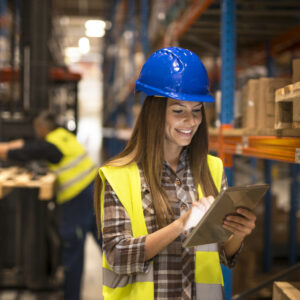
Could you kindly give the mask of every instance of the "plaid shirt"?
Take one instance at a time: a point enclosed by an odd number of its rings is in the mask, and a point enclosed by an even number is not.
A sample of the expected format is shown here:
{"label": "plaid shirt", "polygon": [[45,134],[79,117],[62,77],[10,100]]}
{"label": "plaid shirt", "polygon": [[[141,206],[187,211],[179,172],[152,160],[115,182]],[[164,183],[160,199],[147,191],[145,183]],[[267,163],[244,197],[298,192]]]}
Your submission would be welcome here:
{"label": "plaid shirt", "polygon": [[[116,273],[129,275],[138,272],[143,272],[147,270],[150,261],[145,261],[145,242],[146,236],[142,236],[137,238],[132,237],[130,218],[110,185],[106,181],[105,190],[105,196],[103,218],[103,248],[108,263]],[[155,299],[179,299],[195,299],[194,270],[194,248],[183,248],[182,243],[186,235],[190,232],[184,232],[158,254],[152,258],[154,266],[154,285]],[[172,170],[168,164],[164,163],[162,175],[162,185],[165,189],[169,197],[171,206],[174,212],[174,220],[178,218],[188,210],[194,201],[198,201],[198,194],[194,186],[192,174],[187,158],[186,151],[183,151],[179,161],[176,173]],[[153,233],[159,229],[156,219],[154,208],[147,184],[142,170],[139,167],[141,180],[142,202],[143,210],[148,233]],[[222,244],[220,244],[219,251],[221,262],[229,267],[233,267],[239,252],[230,258],[226,258]],[[227,189],[227,180],[223,171],[221,190]]]}

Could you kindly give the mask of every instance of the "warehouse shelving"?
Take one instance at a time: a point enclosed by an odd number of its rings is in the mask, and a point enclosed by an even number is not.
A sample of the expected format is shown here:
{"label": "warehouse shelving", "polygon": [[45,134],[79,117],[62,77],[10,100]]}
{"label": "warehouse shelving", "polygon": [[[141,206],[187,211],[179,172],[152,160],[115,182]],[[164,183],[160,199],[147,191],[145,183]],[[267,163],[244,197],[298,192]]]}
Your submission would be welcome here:
{"label": "warehouse shelving", "polygon": [[[226,130],[210,129],[210,149],[219,152],[223,152],[227,154],[249,156],[259,158],[276,160],[291,163],[300,163],[300,137],[299,139],[300,130],[289,130],[290,135],[295,134],[295,137],[287,137],[285,136],[279,137],[275,135],[252,135],[246,134],[248,130],[238,129]],[[270,129],[265,132],[270,132]]]}
{"label": "warehouse shelving", "polygon": [[[49,106],[49,108],[58,113],[63,117],[60,121],[64,126],[67,126],[66,111],[72,111],[72,117],[75,123],[75,128],[70,128],[70,130],[76,133],[78,121],[78,84],[81,79],[81,75],[79,73],[73,72],[65,68],[57,67],[53,67],[49,69],[49,95],[51,99]],[[18,84],[20,81],[20,72],[18,68],[5,67],[0,69],[0,83],[13,84]],[[0,108],[5,112],[11,112],[12,116],[16,112],[22,112],[21,101],[19,98],[8,102],[6,106],[4,105]],[[8,134],[5,124],[7,120],[1,119],[0,122],[2,126],[2,138],[9,138],[5,136]],[[56,94],[59,94],[59,89],[63,89],[66,93],[64,99],[58,98]],[[15,129],[9,129],[9,134],[14,134]],[[19,106],[13,105],[12,102],[18,103]],[[27,131],[23,133],[27,136],[29,134]],[[7,131],[4,134],[3,130]]]}
{"label": "warehouse shelving", "polygon": [[[59,82],[73,81],[77,82],[80,81],[81,77],[80,73],[71,72],[66,69],[55,67],[53,69],[52,67],[49,73],[51,80]],[[15,68],[13,70],[9,67],[7,67],[5,68],[0,69],[0,82],[10,82],[19,80],[19,70]]]}
{"label": "warehouse shelving", "polygon": [[[300,141],[299,137],[279,137],[272,135],[260,135],[258,136],[245,134],[243,129],[234,129],[222,130],[214,128],[209,128],[209,149],[216,152],[233,155],[238,155],[258,158],[275,160],[290,163],[300,163]],[[103,128],[104,137],[117,138],[121,140],[128,141],[132,132],[131,128],[114,130],[113,128]],[[295,134],[299,135],[300,130]]]}

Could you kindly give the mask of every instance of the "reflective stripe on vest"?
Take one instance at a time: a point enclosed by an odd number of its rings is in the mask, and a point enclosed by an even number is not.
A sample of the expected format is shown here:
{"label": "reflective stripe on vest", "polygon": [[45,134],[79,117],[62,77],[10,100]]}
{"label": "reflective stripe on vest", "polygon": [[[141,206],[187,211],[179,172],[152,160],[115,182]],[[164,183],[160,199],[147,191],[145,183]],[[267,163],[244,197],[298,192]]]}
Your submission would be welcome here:
{"label": "reflective stripe on vest", "polygon": [[54,144],[64,156],[58,164],[48,164],[50,169],[57,174],[57,181],[58,185],[57,196],[57,202],[61,204],[69,200],[77,195],[93,181],[97,172],[93,163],[84,149],[73,134],[62,128],[57,128],[49,133],[46,137],[47,142]]}
{"label": "reflective stripe on vest", "polygon": [[219,260],[218,246],[217,242],[216,243],[198,246],[195,247],[195,264],[196,266],[195,271],[195,275],[196,295],[205,295],[205,299],[209,300],[222,299],[224,298],[224,294],[222,286],[224,286],[222,271]]}
{"label": "reflective stripe on vest", "polygon": [[[133,237],[137,237],[148,234],[142,207],[141,190],[141,185],[139,171],[137,165],[134,163],[124,167],[118,168],[107,166],[100,168],[99,173],[103,183],[101,197],[101,218],[103,221],[104,201],[104,196],[105,182],[107,179],[130,217]],[[123,275],[122,282],[127,282],[126,286],[117,286],[121,276],[112,271],[107,262],[104,251],[103,252],[102,262],[103,278],[103,295],[105,300],[117,300],[122,299],[134,300],[138,299],[149,300],[154,300],[153,264],[152,262],[150,265],[149,276],[146,273],[130,275]],[[107,282],[104,278],[108,272],[109,269],[109,279]]]}
{"label": "reflective stripe on vest", "polygon": [[70,169],[78,164],[87,157],[88,157],[88,155],[86,151],[85,153],[84,153],[77,158],[72,161],[65,166],[59,167],[59,168],[55,170],[55,174],[58,175],[65,171]]}
{"label": "reflective stripe on vest", "polygon": [[[195,273],[196,293],[197,295],[205,293],[206,299],[220,299],[224,298],[223,293],[224,295],[223,288],[224,284],[221,266],[220,263],[218,249],[218,243],[203,245],[195,247]],[[220,159],[210,155],[208,155],[207,158],[208,165],[215,184],[217,188],[218,192],[220,192],[222,181],[223,169],[223,165]],[[199,198],[200,200],[203,196],[202,190],[199,184],[198,189]]]}
{"label": "reflective stripe on vest", "polygon": [[119,287],[124,287],[129,284],[131,284],[135,282],[151,282],[153,279],[153,263],[150,263],[148,268],[146,272],[142,273],[138,273],[133,277],[134,276],[122,275],[116,275],[116,273],[107,268],[103,268],[103,284],[107,287],[111,288],[112,289]]}
{"label": "reflective stripe on vest", "polygon": [[[116,194],[130,217],[133,235],[133,237],[136,237],[148,234],[147,230],[142,205],[140,176],[137,164],[133,163],[123,167],[104,166],[98,170],[103,183],[101,197],[101,218],[103,221],[104,195],[105,181],[107,180]],[[104,251],[103,253],[103,277],[108,275],[109,279],[103,279],[103,295],[105,300],[110,299],[116,300],[121,299],[130,299],[134,300],[139,299],[138,295],[142,295],[141,299],[146,300],[150,300],[154,299],[154,287],[153,276],[144,274],[140,276],[135,275],[119,275],[112,271],[107,262]],[[202,293],[207,290],[214,295],[218,295],[215,299],[222,299],[222,289],[223,281],[222,272],[220,264],[217,244],[210,244],[196,247],[195,260],[195,272],[196,294],[205,295],[205,299],[212,299],[209,295]],[[221,159],[208,155],[208,164],[214,181],[218,190],[220,190],[222,179],[223,167]],[[200,186],[198,187],[199,199],[203,196]],[[147,282],[143,281],[146,277]]]}

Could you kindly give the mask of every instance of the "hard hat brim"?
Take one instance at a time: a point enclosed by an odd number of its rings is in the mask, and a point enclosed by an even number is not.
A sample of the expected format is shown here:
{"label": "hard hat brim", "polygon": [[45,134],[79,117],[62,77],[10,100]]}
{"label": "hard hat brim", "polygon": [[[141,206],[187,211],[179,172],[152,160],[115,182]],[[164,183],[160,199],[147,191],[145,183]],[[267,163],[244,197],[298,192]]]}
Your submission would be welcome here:
{"label": "hard hat brim", "polygon": [[160,96],[175,99],[184,101],[203,102],[213,102],[215,101],[213,96],[209,94],[203,95],[196,94],[198,95],[192,94],[180,93],[164,91],[161,90],[145,84],[140,82],[138,79],[136,82],[136,86],[135,90],[143,92],[149,96]]}

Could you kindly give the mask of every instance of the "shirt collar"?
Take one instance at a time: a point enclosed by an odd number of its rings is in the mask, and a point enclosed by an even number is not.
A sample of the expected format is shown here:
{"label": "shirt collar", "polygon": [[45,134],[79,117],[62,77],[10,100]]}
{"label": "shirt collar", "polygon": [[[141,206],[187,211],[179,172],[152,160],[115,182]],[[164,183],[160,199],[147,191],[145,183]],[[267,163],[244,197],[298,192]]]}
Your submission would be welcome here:
{"label": "shirt collar", "polygon": [[[180,171],[188,166],[188,148],[186,147],[185,146],[180,155],[177,168],[177,172],[175,173],[180,172]],[[149,188],[147,183],[143,172],[141,166],[139,166],[141,182],[141,191],[142,193],[147,192],[149,192]],[[166,168],[171,171],[171,169],[167,162],[165,160],[163,163],[163,167]]]}
{"label": "shirt collar", "polygon": [[[177,167],[176,173],[180,172],[183,169],[187,167],[188,161],[188,148],[186,147],[184,147],[180,155]],[[169,165],[165,160],[164,162],[164,167],[170,169],[171,169]]]}

